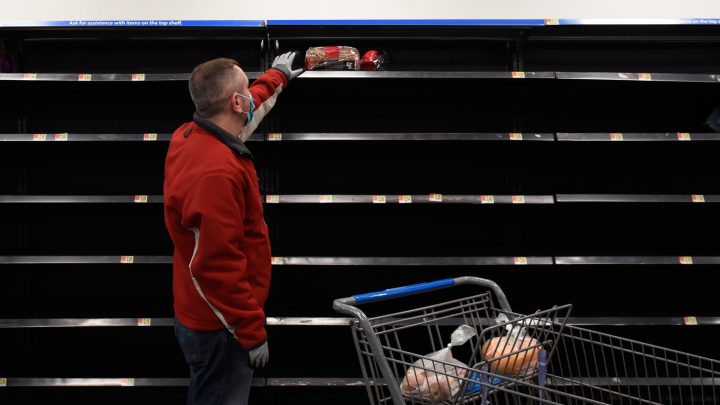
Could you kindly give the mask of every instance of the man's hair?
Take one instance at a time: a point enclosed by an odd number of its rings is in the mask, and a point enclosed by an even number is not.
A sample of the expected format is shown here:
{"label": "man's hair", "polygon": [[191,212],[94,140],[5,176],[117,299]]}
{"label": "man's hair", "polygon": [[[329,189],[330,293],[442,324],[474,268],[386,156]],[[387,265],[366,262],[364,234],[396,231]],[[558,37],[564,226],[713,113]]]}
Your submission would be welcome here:
{"label": "man's hair", "polygon": [[192,100],[195,105],[198,115],[207,118],[212,117],[222,112],[225,106],[225,103],[232,92],[237,91],[236,87],[240,85],[235,83],[235,75],[234,66],[239,66],[238,62],[232,59],[224,58],[218,58],[203,63],[195,67],[191,75],[189,82],[189,89]]}

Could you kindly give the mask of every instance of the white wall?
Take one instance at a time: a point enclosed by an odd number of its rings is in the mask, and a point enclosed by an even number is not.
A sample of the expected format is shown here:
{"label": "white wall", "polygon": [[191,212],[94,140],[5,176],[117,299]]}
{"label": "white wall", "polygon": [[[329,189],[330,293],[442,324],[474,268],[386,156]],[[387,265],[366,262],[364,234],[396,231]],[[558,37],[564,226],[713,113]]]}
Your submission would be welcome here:
{"label": "white wall", "polygon": [[188,0],[0,0],[0,21],[111,20],[245,20],[296,19],[525,19],[570,18],[596,19],[613,18],[654,19],[677,18],[720,18],[720,0],[352,0]]}

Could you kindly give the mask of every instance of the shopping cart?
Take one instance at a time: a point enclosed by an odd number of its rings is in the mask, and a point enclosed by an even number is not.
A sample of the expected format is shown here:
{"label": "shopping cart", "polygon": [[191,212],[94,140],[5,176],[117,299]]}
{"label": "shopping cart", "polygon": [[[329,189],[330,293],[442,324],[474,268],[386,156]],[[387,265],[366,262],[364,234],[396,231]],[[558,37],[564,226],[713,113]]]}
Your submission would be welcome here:
{"label": "shopping cart", "polygon": [[[334,310],[354,317],[351,326],[370,404],[430,404],[435,403],[492,405],[511,404],[700,404],[720,403],[720,362],[715,360],[565,324],[571,309],[570,305],[555,307],[529,315],[513,313],[505,295],[495,282],[475,277],[460,277],[384,290],[335,300]],[[452,332],[460,325],[467,325],[477,332],[465,345],[451,349],[453,360],[439,359],[434,354],[447,347]],[[363,305],[379,314],[368,317],[358,305]],[[419,390],[408,393],[408,386]],[[417,387],[430,388],[422,393]]]}

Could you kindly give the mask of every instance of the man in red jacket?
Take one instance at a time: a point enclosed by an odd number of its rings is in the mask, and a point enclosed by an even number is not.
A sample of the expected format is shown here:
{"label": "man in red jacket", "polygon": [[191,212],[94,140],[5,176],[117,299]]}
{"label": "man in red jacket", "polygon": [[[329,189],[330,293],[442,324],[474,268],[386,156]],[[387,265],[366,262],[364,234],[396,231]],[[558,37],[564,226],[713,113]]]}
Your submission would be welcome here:
{"label": "man in red jacket", "polygon": [[175,246],[173,260],[173,287],[176,335],[190,369],[191,379],[187,404],[246,404],[254,368],[265,366],[269,356],[263,306],[268,294],[271,275],[271,252],[258,181],[252,155],[244,143],[267,113],[272,109],[278,96],[293,78],[301,73],[302,69],[292,70],[294,52],[277,56],[271,68],[250,85],[247,77],[236,61],[222,58],[205,62],[194,69],[189,82],[190,94],[196,108],[193,121],[180,126],[172,135],[165,165],[164,196],[165,224]]}

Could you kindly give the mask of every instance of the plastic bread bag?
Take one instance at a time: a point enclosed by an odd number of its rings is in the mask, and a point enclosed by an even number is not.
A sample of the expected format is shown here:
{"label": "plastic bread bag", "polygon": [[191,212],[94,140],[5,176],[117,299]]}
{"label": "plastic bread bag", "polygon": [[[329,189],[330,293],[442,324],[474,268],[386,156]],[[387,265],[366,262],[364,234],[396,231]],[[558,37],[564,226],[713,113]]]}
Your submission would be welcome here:
{"label": "plastic bread bag", "polygon": [[468,366],[453,357],[450,349],[454,346],[459,346],[467,342],[472,337],[477,335],[473,327],[463,325],[454,331],[451,337],[451,342],[443,349],[425,356],[421,359],[414,362],[412,366],[408,368],[400,385],[401,392],[407,397],[438,402],[450,400],[460,391],[460,377],[466,377]]}
{"label": "plastic bread bag", "polygon": [[344,46],[325,46],[323,47],[312,47],[307,50],[305,57],[305,66],[306,70],[358,70],[359,66],[360,54],[357,48]]}

